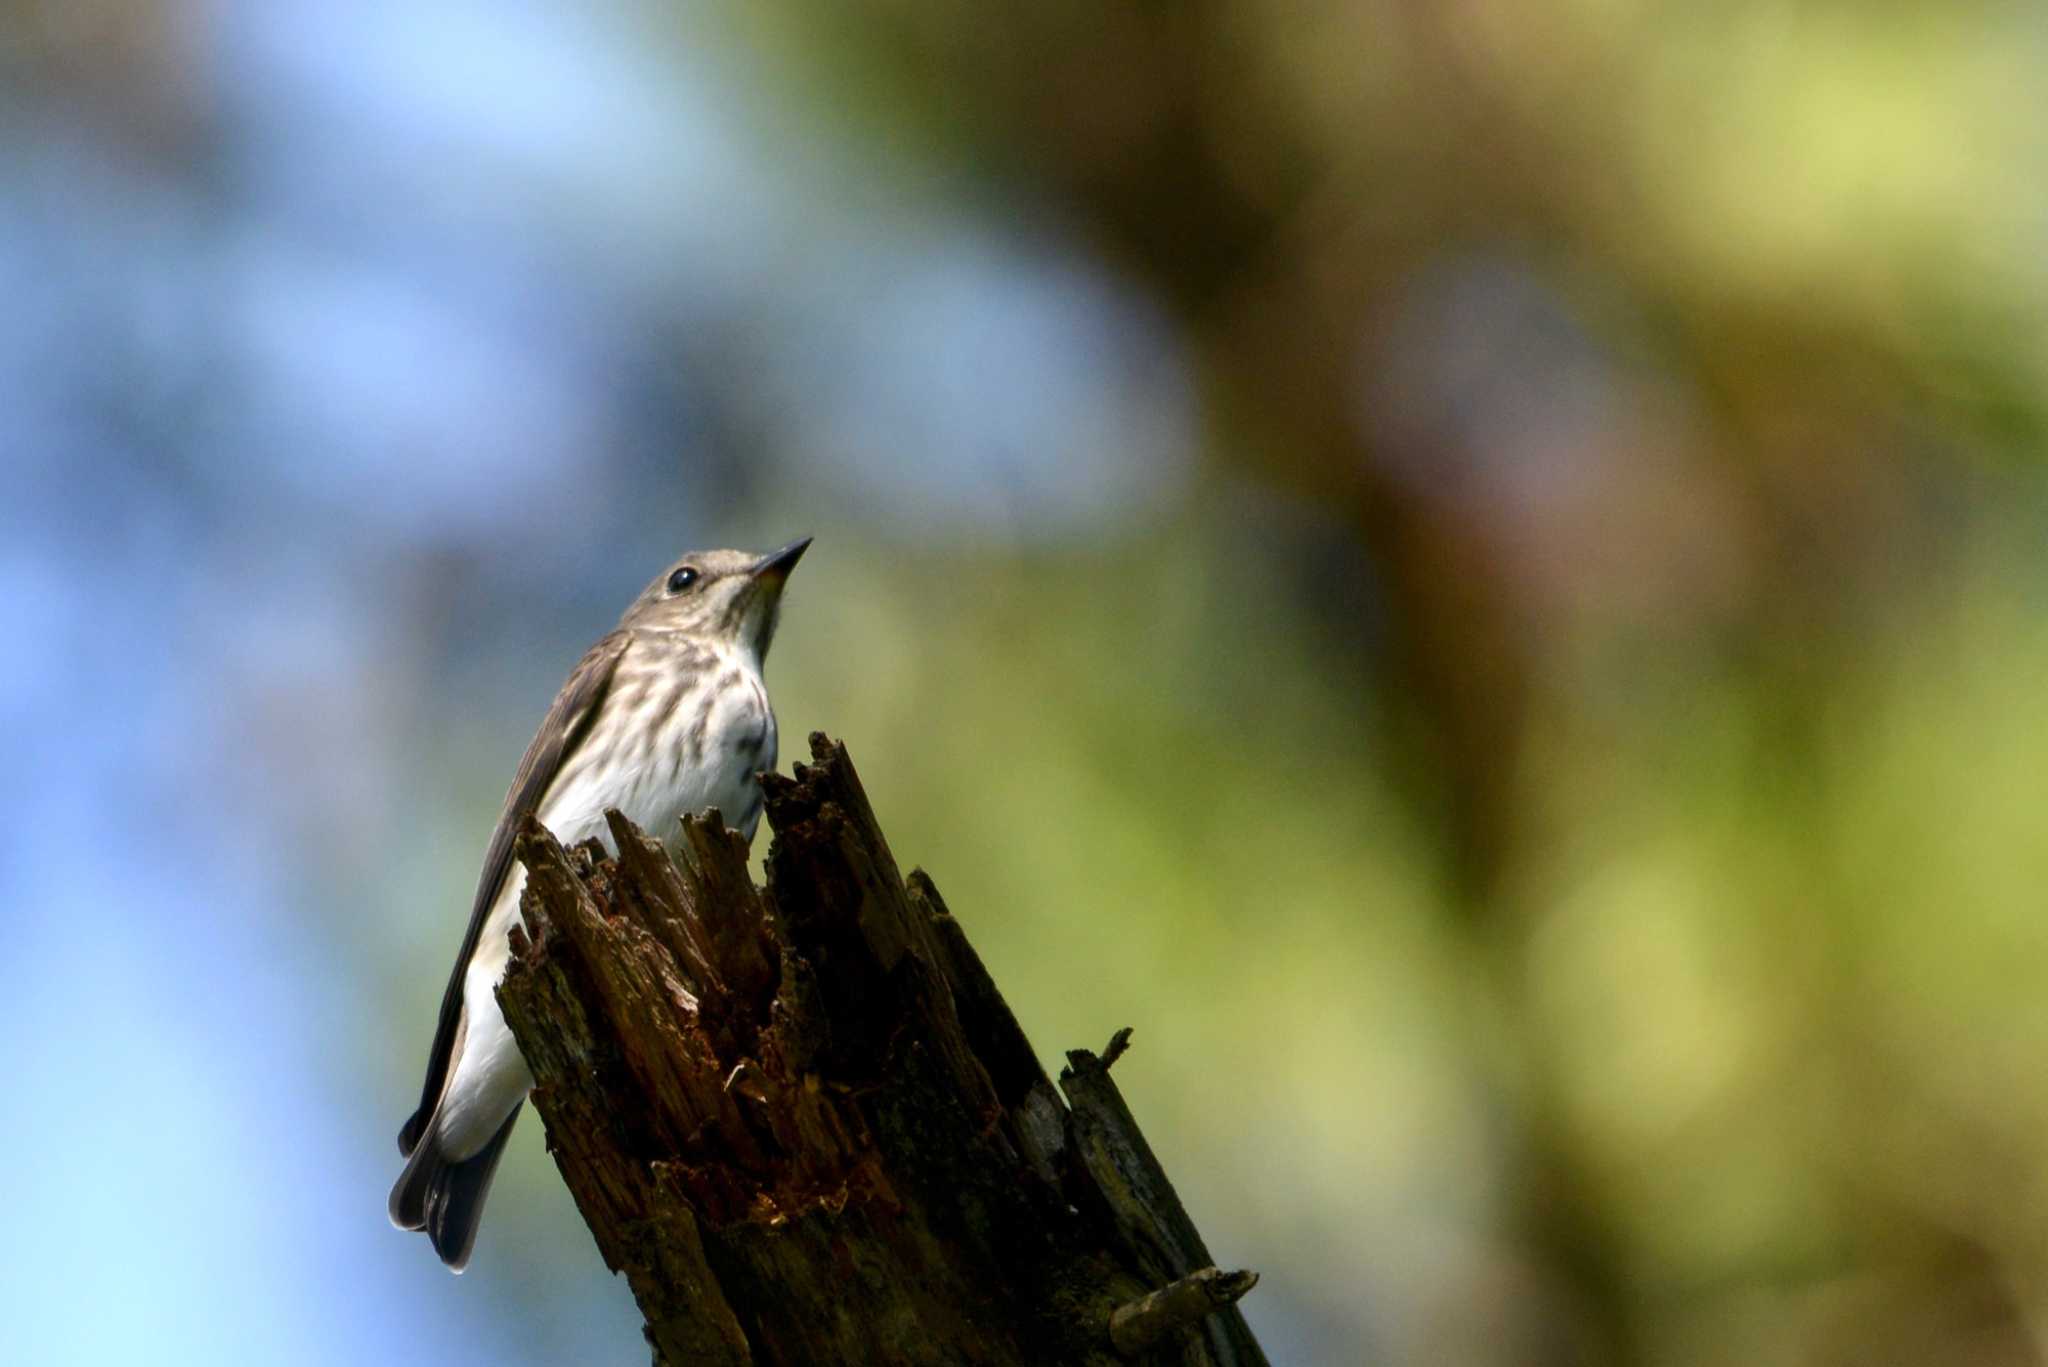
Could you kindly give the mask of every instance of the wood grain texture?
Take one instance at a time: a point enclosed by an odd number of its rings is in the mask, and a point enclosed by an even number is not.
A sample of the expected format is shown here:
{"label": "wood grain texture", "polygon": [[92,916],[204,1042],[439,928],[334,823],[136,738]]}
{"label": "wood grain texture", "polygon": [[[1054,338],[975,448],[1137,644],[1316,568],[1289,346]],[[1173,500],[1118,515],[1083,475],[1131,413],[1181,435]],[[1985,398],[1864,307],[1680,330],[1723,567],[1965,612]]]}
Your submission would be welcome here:
{"label": "wood grain texture", "polygon": [[1108,1059],[1077,1051],[1056,1091],[988,972],[926,875],[902,876],[842,745],[812,736],[813,764],[764,780],[772,839],[765,890],[752,884],[744,842],[713,816],[685,820],[680,859],[612,813],[616,860],[594,846],[566,850],[530,821],[517,846],[530,874],[501,1006],[532,1070],[550,1148],[609,1266],[629,1278],[659,1364],[1100,1364],[1136,1362],[1262,1367],[1265,1359],[1230,1299],[1152,1294],[1206,1269],[1199,1286],[1250,1287],[1249,1273],[1213,1273],[1200,1238],[1109,1076]]}

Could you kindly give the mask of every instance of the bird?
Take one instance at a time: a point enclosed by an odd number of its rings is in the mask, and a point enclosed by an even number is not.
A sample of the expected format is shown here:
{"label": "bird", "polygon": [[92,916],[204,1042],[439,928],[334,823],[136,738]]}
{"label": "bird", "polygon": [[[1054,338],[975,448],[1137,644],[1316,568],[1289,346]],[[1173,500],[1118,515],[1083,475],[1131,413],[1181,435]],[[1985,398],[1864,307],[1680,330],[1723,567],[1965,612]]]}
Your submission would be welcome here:
{"label": "bird", "polygon": [[523,756],[489,841],[469,920],[443,999],[418,1107],[398,1133],[405,1164],[387,1206],[394,1226],[426,1233],[443,1264],[459,1274],[471,1256],[489,1186],[533,1080],[499,1009],[494,990],[506,969],[525,871],[512,854],[518,830],[531,813],[565,846],[595,837],[611,848],[605,810],[615,807],[641,828],[659,833],[674,854],[682,815],[714,807],[750,842],[765,800],[756,775],[777,763],[777,729],[762,675],[787,577],[812,540],[806,536],[764,556],[724,549],[686,554],[660,573],[573,668]]}

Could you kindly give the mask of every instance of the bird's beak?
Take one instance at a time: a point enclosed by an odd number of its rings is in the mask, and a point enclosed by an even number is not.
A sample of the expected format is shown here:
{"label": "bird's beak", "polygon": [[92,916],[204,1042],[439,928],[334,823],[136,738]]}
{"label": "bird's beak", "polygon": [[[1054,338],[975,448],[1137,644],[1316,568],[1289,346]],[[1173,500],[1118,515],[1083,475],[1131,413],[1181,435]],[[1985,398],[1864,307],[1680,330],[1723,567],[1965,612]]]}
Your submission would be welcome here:
{"label": "bird's beak", "polygon": [[786,577],[811,543],[812,537],[805,536],[765,556],[754,565],[750,572],[755,578],[771,578],[779,581]]}

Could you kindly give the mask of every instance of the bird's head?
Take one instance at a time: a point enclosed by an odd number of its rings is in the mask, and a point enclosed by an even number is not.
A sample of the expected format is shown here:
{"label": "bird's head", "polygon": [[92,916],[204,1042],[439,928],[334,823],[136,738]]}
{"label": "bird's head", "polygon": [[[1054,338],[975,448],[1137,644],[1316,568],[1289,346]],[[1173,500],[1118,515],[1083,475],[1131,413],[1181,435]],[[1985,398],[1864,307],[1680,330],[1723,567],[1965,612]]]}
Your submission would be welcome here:
{"label": "bird's head", "polygon": [[621,618],[620,627],[632,630],[677,632],[708,643],[747,650],[758,660],[765,658],[777,621],[781,594],[788,575],[812,540],[805,536],[766,556],[734,550],[714,550],[684,554],[654,579]]}

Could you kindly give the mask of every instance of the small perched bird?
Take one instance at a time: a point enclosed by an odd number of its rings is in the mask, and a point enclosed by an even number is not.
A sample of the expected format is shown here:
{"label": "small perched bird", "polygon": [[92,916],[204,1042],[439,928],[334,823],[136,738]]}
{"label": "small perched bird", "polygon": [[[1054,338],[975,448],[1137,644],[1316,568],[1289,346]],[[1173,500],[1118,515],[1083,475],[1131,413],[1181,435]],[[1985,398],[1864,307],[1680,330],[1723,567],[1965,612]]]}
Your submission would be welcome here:
{"label": "small perched bird", "polygon": [[426,1231],[442,1261],[459,1273],[470,1256],[490,1182],[533,1079],[500,1013],[495,992],[509,959],[509,939],[526,873],[512,857],[516,833],[530,812],[565,846],[596,836],[610,845],[603,813],[614,806],[642,828],[677,841],[681,815],[714,806],[750,841],[764,802],[755,774],[776,765],[778,731],[761,675],[786,577],[810,544],[805,537],[763,557],[725,549],[686,555],[650,584],[570,673],[519,765],[489,844],[468,925],[442,1004],[419,1106],[400,1131],[399,1146],[408,1161],[389,1197],[390,1218],[399,1228]]}

